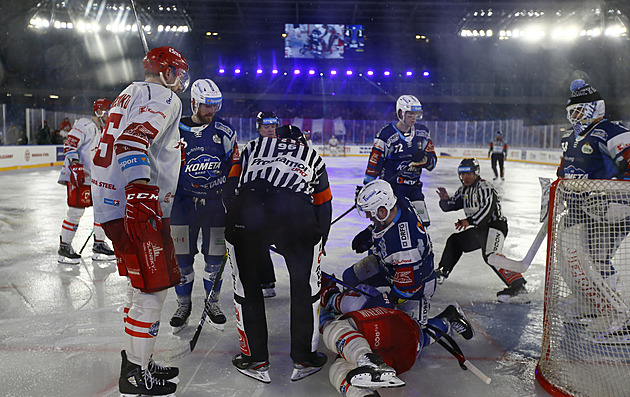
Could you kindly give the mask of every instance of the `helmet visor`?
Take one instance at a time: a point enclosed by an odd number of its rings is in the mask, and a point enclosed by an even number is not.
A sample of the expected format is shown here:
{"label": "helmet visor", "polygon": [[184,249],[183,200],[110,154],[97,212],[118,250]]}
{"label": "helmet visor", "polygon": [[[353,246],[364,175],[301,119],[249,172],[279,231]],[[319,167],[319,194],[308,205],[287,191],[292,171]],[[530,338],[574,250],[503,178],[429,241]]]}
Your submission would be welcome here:
{"label": "helmet visor", "polygon": [[185,92],[188,87],[190,83],[190,75],[189,75],[187,70],[182,68],[178,68],[176,69],[176,73],[177,79],[179,80],[181,87],[181,91],[179,92]]}

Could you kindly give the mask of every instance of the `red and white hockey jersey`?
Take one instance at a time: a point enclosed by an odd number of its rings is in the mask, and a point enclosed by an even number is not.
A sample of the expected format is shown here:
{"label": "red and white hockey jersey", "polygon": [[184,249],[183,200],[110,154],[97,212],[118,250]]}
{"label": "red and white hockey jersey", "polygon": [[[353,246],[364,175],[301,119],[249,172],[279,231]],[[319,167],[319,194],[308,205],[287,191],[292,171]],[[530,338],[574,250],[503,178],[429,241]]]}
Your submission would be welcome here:
{"label": "red and white hockey jersey", "polygon": [[91,168],[95,148],[101,137],[101,129],[96,125],[92,119],[86,118],[79,118],[69,132],[64,144],[64,152],[65,158],[59,178],[57,183],[64,184],[70,181],[70,172],[68,168],[70,161],[76,160],[83,165],[85,174],[85,184],[90,184]]}
{"label": "red and white hockey jersey", "polygon": [[113,103],[93,160],[92,181],[92,192],[95,222],[103,223],[116,219],[124,218],[125,200],[125,187],[129,182],[139,179],[149,180],[148,184],[160,187],[159,196],[164,218],[169,218],[181,164],[180,134],[178,126],[182,111],[181,101],[171,90],[157,83],[143,82],[134,82],[121,92]]}

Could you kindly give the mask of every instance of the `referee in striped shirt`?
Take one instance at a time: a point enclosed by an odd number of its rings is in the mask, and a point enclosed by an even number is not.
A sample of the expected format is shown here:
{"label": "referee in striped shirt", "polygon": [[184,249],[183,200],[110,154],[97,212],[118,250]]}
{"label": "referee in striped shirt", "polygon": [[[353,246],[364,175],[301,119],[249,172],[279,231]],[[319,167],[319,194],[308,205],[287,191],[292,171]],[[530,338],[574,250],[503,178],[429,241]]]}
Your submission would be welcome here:
{"label": "referee in striped shirt", "polygon": [[447,240],[436,274],[440,284],[447,278],[464,252],[471,252],[481,248],[484,260],[508,287],[496,293],[498,302],[521,303],[530,303],[525,286],[526,282],[522,274],[505,269],[498,269],[487,263],[488,255],[492,253],[501,253],[508,230],[507,220],[502,214],[498,195],[494,187],[488,182],[480,177],[480,169],[478,161],[472,157],[461,161],[457,171],[462,184],[451,198],[444,187],[439,187],[437,192],[440,198],[439,207],[445,212],[463,209],[466,217],[458,220],[455,226],[459,233],[452,234]]}
{"label": "referee in striped shirt", "polygon": [[284,256],[290,277],[291,309],[291,357],[294,363],[293,381],[322,369],[327,357],[316,351],[319,336],[318,325],[318,311],[320,288],[320,258],[329,233],[332,213],[331,195],[325,164],[297,127],[286,125],[277,129],[277,137],[259,137],[249,142],[242,151],[240,161],[232,168],[223,194],[227,210],[225,235],[229,258],[233,273],[234,297],[241,354],[234,357],[233,364],[244,374],[265,382],[251,370],[268,367],[267,328],[263,297],[258,269],[270,246],[275,245],[277,252]]}

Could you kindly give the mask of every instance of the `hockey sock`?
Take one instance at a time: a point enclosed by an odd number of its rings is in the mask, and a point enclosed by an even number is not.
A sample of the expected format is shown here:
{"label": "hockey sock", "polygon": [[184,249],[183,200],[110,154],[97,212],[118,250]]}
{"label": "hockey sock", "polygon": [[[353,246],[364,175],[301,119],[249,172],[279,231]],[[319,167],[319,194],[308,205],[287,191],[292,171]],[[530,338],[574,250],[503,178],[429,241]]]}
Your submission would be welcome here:
{"label": "hockey sock", "polygon": [[346,360],[356,364],[357,360],[365,354],[373,352],[364,336],[353,327],[349,319],[344,319],[335,321],[325,327],[323,334],[324,343],[330,350],[339,354]]}
{"label": "hockey sock", "polygon": [[155,293],[145,293],[135,288],[131,306],[125,326],[126,338],[126,349],[129,361],[136,364],[141,365],[143,369],[147,369],[155,344],[155,337],[158,335],[160,314],[167,294],[167,290],[160,291]]}
{"label": "hockey sock", "polygon": [[[435,317],[428,320],[428,324],[439,329],[445,333],[451,335],[450,325],[447,320],[440,318],[435,318]],[[426,333],[423,328],[423,347],[428,346],[436,341],[433,337],[429,336],[427,332]],[[436,334],[437,337],[440,338],[440,334]]]}
{"label": "hockey sock", "polygon": [[84,213],[85,209],[81,208],[69,207],[65,218],[62,224],[61,233],[61,241],[67,244],[71,244],[75,235],[81,218]]}
{"label": "hockey sock", "polygon": [[96,223],[95,221],[94,226],[94,239],[97,241],[104,241],[106,236],[104,231],[100,223]]}
{"label": "hockey sock", "polygon": [[340,393],[348,387],[350,387],[346,381],[346,376],[348,372],[354,369],[355,365],[345,360],[339,356],[331,366],[329,370],[329,379],[333,387]]}

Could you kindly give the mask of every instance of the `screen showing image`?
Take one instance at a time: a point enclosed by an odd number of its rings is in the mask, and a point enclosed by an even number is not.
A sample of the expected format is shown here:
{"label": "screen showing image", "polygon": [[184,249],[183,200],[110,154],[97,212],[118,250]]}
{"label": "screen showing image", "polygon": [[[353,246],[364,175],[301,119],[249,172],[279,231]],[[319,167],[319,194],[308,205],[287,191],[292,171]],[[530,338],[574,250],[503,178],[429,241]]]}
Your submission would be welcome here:
{"label": "screen showing image", "polygon": [[[350,43],[353,37],[357,35],[347,29],[351,25],[337,24],[285,24],[285,31],[286,35],[285,42],[285,58],[302,58],[325,59],[343,59],[346,48],[346,43]],[[362,27],[361,29],[361,44],[363,41]]]}

